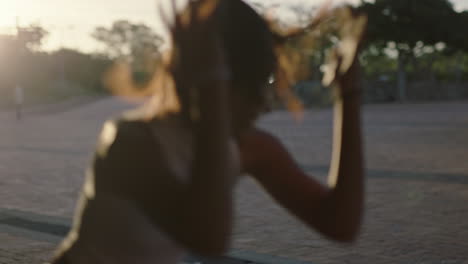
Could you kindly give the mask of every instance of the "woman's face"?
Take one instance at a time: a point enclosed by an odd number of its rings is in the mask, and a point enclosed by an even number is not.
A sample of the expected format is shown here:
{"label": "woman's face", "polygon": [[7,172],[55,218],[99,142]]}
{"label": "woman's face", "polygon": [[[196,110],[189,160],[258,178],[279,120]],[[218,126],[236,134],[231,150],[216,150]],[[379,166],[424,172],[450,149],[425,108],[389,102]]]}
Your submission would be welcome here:
{"label": "woman's face", "polygon": [[260,87],[252,87],[249,94],[244,94],[238,91],[249,91],[245,86],[241,89],[235,89],[235,86],[231,95],[231,101],[232,121],[233,131],[236,136],[247,130],[253,126],[255,122],[262,112],[265,112],[265,96],[263,93],[264,88]]}

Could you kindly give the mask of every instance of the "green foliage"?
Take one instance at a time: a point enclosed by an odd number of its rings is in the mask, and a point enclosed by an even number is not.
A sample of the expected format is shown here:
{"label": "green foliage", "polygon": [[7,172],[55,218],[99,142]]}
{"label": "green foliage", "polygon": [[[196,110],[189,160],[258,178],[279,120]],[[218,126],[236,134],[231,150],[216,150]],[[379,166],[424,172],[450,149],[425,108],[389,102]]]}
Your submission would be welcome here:
{"label": "green foliage", "polygon": [[97,27],[92,34],[92,37],[106,46],[106,50],[105,54],[111,58],[115,59],[120,58],[126,58],[135,61],[142,60],[144,56],[158,54],[160,48],[164,40],[149,27],[143,24],[135,24],[125,20],[120,20],[115,22],[114,22],[110,28],[101,27]]}
{"label": "green foliage", "polygon": [[[408,99],[423,98],[446,98],[443,94],[457,94],[438,86],[448,84],[463,87],[463,82],[468,81],[468,35],[462,26],[468,25],[468,11],[460,12],[455,11],[450,1],[444,0],[370,0],[361,2],[359,9],[367,13],[369,20],[366,45],[360,56],[363,72],[366,93],[366,101],[383,102],[405,97],[408,92]],[[332,28],[321,28],[320,35],[306,34],[296,42],[288,43],[288,48],[295,49],[302,49],[302,57],[297,67],[310,71],[307,81],[296,85],[296,93],[307,103],[316,104],[319,98],[324,98],[324,90],[320,89],[318,81],[322,78],[318,67],[324,62],[324,51],[336,42],[336,35]],[[306,8],[295,6],[289,9],[297,16],[297,26],[303,26],[311,17],[312,12]],[[415,87],[422,84],[427,84],[435,89],[427,89],[427,94],[419,94],[424,92],[424,85]],[[333,25],[332,21],[328,21],[324,26]]]}
{"label": "green foliage", "polygon": [[[468,25],[468,11],[457,13],[449,0],[376,0],[373,2],[362,1],[359,8],[368,14],[369,21],[367,38],[370,49],[377,50],[384,54],[386,50],[395,50],[398,57],[404,57],[405,63],[410,63],[412,57],[419,57],[425,54],[440,54],[441,50],[446,55],[450,55],[455,53],[460,50],[464,51],[468,51],[468,35],[465,31],[460,29],[460,25]],[[431,57],[441,57],[439,56],[428,55]]]}
{"label": "green foliage", "polygon": [[465,12],[458,13],[452,20],[452,29],[454,29],[450,31],[449,41],[448,39],[447,43],[451,49],[456,50],[460,50],[466,52],[468,52],[468,35],[466,32],[465,26],[468,25],[468,11],[463,11]]}
{"label": "green foliage", "polygon": [[363,70],[364,77],[368,79],[380,79],[378,78],[394,79],[393,73],[397,70],[397,62],[395,59],[388,56],[384,53],[376,46],[370,46],[362,52],[360,59]]}
{"label": "green foliage", "polygon": [[32,24],[31,26],[19,28],[17,33],[16,40],[19,46],[22,47],[32,50],[39,47],[48,34],[48,32],[44,28],[39,25]]}
{"label": "green foliage", "polygon": [[141,84],[147,82],[150,78],[161,58],[160,49],[164,40],[149,27],[143,24],[135,24],[125,20],[120,20],[113,23],[110,28],[101,27],[97,27],[92,34],[92,37],[106,46],[106,50],[105,55],[112,59],[118,59],[127,61],[131,66],[133,73],[133,78],[136,83]]}
{"label": "green foliage", "polygon": [[62,78],[70,82],[78,84],[90,90],[93,90],[97,92],[101,92],[104,90],[101,81],[102,76],[112,63],[108,58],[95,55],[85,54],[75,50],[66,49],[62,49],[51,54],[50,55],[50,59],[53,63],[51,65],[55,71]]}
{"label": "green foliage", "polygon": [[63,49],[50,53],[40,52],[40,47],[43,40],[48,34],[46,30],[37,25],[33,25],[19,29],[17,35],[0,35],[0,86],[0,107],[12,105],[12,96],[15,85],[21,85],[25,90],[26,103],[37,103],[58,100],[75,96],[105,93],[102,81],[103,76],[113,63],[114,59],[125,59],[132,64],[135,82],[140,83],[147,82],[154,70],[160,57],[159,49],[163,39],[153,32],[151,28],[143,24],[134,24],[123,20],[115,22],[111,28],[98,27],[92,35],[107,46],[106,54],[85,54],[77,50]]}
{"label": "green foliage", "polygon": [[368,14],[369,22],[367,38],[369,47],[380,50],[384,53],[390,51],[396,54],[398,87],[400,101],[406,99],[407,73],[413,76],[422,70],[415,68],[424,64],[417,61],[420,57],[427,57],[431,58],[423,69],[427,71],[425,76],[434,79],[434,59],[456,53],[459,50],[467,50],[466,46],[468,37],[460,28],[461,24],[468,22],[466,13],[457,13],[449,0],[376,0],[372,2],[361,1],[360,9]]}
{"label": "green foliage", "polygon": [[369,18],[368,35],[367,35],[369,43],[385,46],[391,42],[396,43],[396,49],[402,52],[412,53],[418,42],[422,42],[425,45],[434,45],[440,42],[449,42],[454,31],[459,30],[453,26],[456,15],[451,3],[447,0],[427,0],[423,1],[417,0],[375,0],[375,3],[363,2],[360,8],[366,12]]}

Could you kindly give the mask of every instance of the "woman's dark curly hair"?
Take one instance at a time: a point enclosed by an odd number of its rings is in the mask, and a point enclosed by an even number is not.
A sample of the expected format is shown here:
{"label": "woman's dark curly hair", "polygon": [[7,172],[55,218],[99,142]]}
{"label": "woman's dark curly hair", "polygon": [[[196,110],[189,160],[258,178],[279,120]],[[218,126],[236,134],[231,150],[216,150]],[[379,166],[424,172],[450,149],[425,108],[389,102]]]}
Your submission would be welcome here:
{"label": "woman's dark curly hair", "polygon": [[[269,79],[275,72],[277,68],[277,56],[275,50],[275,38],[266,20],[259,15],[256,11],[242,0],[219,0],[215,13],[216,24],[213,34],[218,34],[227,64],[230,71],[231,87],[231,92],[245,98],[245,102],[256,104],[261,107],[267,104],[267,94],[268,90],[266,86]],[[176,85],[175,89],[182,104],[182,108],[187,108],[192,109],[195,100],[190,97],[197,93],[185,90],[197,88],[189,85],[179,85],[179,81],[175,79]],[[173,53],[166,65],[169,73],[177,72],[178,65],[184,64],[182,57],[179,61],[177,49],[179,44],[177,39],[173,39]],[[189,5],[180,15],[183,22],[184,16],[188,17],[195,5]],[[174,74],[176,79],[178,74]]]}
{"label": "woman's dark curly hair", "polygon": [[[218,24],[217,29],[222,42],[227,62],[231,71],[232,92],[240,94],[249,102],[253,102],[262,107],[268,107],[270,98],[279,98],[286,102],[289,109],[294,111],[302,109],[300,103],[292,93],[290,87],[293,81],[291,75],[291,66],[283,49],[287,40],[302,35],[308,28],[312,28],[320,19],[314,19],[308,27],[297,29],[292,29],[282,33],[275,29],[272,23],[260,15],[250,6],[242,0],[213,0],[218,2]],[[174,84],[174,79],[171,73],[175,57],[172,49],[163,60],[163,67],[159,67],[156,71],[153,78],[144,89],[134,89],[128,87],[134,86],[122,72],[115,71],[109,85],[117,94],[128,95],[153,95],[159,105],[164,104],[164,108],[169,111],[179,111],[191,107],[190,91],[186,91]],[[276,89],[272,85],[268,85],[268,79],[274,76]],[[190,4],[182,14],[189,12]],[[177,47],[177,42],[172,44]]]}
{"label": "woman's dark curly hair", "polygon": [[221,1],[220,5],[226,5],[220,21],[220,34],[223,41],[228,63],[230,65],[234,84],[239,85],[238,89],[242,89],[242,85],[251,83],[266,82],[271,75],[275,72],[277,64],[277,60],[275,52],[275,40],[267,22],[254,9],[244,2],[240,0],[231,0],[227,1]]}

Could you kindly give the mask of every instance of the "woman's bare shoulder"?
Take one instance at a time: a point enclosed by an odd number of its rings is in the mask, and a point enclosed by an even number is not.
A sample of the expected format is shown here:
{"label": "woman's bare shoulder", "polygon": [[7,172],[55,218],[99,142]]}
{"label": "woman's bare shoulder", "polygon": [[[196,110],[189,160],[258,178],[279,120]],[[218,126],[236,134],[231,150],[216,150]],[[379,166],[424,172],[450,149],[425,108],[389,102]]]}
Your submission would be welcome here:
{"label": "woman's bare shoulder", "polygon": [[257,150],[254,152],[259,153],[272,154],[271,151],[275,152],[281,149],[282,151],[283,147],[281,141],[277,137],[270,133],[264,130],[258,128],[254,128],[249,131],[241,138],[240,143],[241,147],[247,148],[251,151]]}
{"label": "woman's bare shoulder", "polygon": [[151,127],[152,123],[144,120],[131,120],[119,118],[106,121],[103,126],[99,141],[98,151],[93,164],[97,186],[104,190],[122,195],[127,199],[130,199],[149,212],[159,212],[159,209],[164,208],[162,201],[166,200],[172,193],[177,193],[179,188],[178,182],[175,177],[168,164],[166,154],[163,149],[153,135]]}
{"label": "woman's bare shoulder", "polygon": [[131,149],[144,144],[149,138],[148,125],[143,122],[143,121],[135,119],[134,120],[118,117],[105,121],[98,136],[96,148],[96,154],[100,157],[104,157],[108,155],[110,149],[118,145],[121,148],[127,148]]}
{"label": "woman's bare shoulder", "polygon": [[257,128],[253,128],[244,134],[239,140],[239,148],[241,153],[242,161],[243,166],[245,171],[255,170],[268,164],[275,160],[275,156],[277,156],[277,154],[286,151],[279,139],[273,135],[266,131]]}

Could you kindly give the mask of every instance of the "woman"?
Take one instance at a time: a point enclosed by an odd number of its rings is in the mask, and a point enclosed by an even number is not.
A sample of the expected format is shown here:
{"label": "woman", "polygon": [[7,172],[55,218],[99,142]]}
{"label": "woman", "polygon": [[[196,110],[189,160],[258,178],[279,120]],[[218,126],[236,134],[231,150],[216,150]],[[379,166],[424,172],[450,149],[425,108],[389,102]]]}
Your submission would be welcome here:
{"label": "woman", "polygon": [[232,191],[239,175],[245,173],[253,177],[283,206],[311,227],[332,239],[347,242],[355,239],[359,229],[363,207],[363,167],[360,124],[360,98],[356,80],[357,64],[353,55],[351,68],[345,71],[337,70],[334,80],[338,88],[335,110],[334,152],[329,186],[322,185],[301,170],[277,138],[255,127],[254,122],[267,106],[270,90],[266,85],[271,75],[278,71],[276,44],[279,38],[269,28],[267,23],[250,7],[240,0],[223,0],[219,2],[203,0],[189,3],[186,11],[176,17],[171,28],[174,47],[168,60],[165,74],[160,74],[152,86],[158,92],[153,101],[142,108],[105,123],[98,143],[94,162],[88,172],[72,229],[59,248],[53,263],[178,263],[186,253],[210,256],[222,255],[228,247],[232,223]]}

